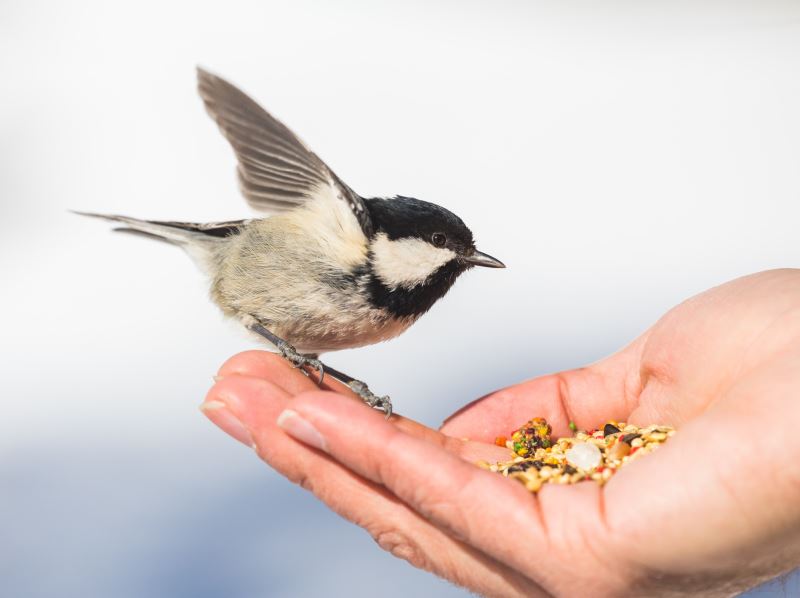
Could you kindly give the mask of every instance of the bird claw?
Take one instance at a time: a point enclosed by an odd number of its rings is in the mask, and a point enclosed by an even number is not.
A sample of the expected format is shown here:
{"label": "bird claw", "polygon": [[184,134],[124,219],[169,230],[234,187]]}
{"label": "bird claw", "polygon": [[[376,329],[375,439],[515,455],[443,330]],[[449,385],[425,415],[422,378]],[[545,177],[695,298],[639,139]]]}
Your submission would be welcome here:
{"label": "bird claw", "polygon": [[388,420],[392,414],[392,404],[389,396],[378,396],[373,393],[365,383],[358,380],[353,380],[347,384],[368,406],[382,410]]}
{"label": "bird claw", "polygon": [[[262,325],[256,322],[249,328],[268,340],[277,347],[281,355],[296,368],[301,369],[308,365],[314,368],[319,372],[319,380],[317,384],[321,385],[324,379],[326,367],[318,358],[301,354],[290,344],[272,333]],[[371,392],[365,383],[354,379],[332,368],[328,368],[333,377],[343,382],[369,406],[383,411],[388,420],[392,414],[392,405],[389,396],[378,396]],[[308,371],[302,370],[308,375]]]}
{"label": "bird claw", "polygon": [[[292,345],[285,343],[278,347],[282,356],[293,365],[296,369],[302,369],[306,366],[310,366],[317,370],[319,377],[318,385],[321,385],[324,379],[325,372],[324,365],[319,359],[300,354],[296,350]],[[309,373],[303,370],[307,375]]]}

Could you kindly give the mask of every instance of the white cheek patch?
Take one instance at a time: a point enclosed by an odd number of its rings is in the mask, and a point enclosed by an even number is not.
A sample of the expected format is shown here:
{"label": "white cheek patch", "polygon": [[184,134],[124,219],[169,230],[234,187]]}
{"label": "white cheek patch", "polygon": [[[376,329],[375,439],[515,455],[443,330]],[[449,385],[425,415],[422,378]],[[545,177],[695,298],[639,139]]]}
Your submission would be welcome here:
{"label": "white cheek patch", "polygon": [[391,241],[385,233],[380,233],[376,238],[372,245],[374,272],[378,277],[388,288],[393,289],[400,287],[410,288],[424,283],[427,278],[442,266],[456,257],[456,253],[446,248],[438,248],[423,240],[414,238],[405,238]]}

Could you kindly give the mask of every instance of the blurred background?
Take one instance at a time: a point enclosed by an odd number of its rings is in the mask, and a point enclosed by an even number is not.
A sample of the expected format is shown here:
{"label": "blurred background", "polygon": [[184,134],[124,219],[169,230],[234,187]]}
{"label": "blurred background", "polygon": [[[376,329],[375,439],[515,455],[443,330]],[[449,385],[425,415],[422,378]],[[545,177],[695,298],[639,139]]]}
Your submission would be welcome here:
{"label": "blurred background", "polygon": [[[706,288],[757,270],[800,265],[800,76],[800,4],[787,1],[671,2],[310,2],[41,2],[0,2],[0,341],[4,387],[0,425],[0,584],[4,596],[160,597],[185,596],[465,596],[458,590],[383,553],[365,533],[329,512],[210,424],[197,408],[223,360],[254,344],[210,304],[204,279],[176,248],[108,232],[108,225],[68,214],[73,209],[196,221],[249,217],[236,189],[233,153],[204,112],[195,91],[195,64],[235,81],[299,134],[361,195],[411,195],[444,205],[464,217],[484,250],[508,263],[507,271],[472,271],[407,334],[387,344],[327,356],[330,364],[369,381],[375,391],[391,394],[399,412],[434,426],[464,403],[491,390],[540,374],[596,361],[630,341],[674,304]],[[799,595],[800,581],[792,576],[758,589],[753,595]]]}

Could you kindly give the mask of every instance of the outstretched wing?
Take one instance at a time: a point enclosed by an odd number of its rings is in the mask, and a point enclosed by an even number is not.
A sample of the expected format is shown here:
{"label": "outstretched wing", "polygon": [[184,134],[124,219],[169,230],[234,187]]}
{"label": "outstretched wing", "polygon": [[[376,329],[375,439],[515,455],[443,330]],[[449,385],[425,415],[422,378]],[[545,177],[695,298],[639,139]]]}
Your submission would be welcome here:
{"label": "outstretched wing", "polygon": [[373,229],[363,199],[340,180],[327,165],[287,128],[236,87],[219,77],[198,68],[198,89],[207,110],[235,151],[238,161],[238,173],[241,189],[248,202],[254,209],[270,212],[289,210],[310,200],[320,199],[345,203],[353,213],[365,235],[370,236]]}

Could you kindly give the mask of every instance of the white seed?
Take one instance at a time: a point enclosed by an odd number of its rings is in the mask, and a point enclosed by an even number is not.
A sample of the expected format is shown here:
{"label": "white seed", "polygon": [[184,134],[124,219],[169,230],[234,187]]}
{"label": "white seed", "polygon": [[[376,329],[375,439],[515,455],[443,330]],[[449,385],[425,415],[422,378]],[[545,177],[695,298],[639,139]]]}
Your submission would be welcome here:
{"label": "white seed", "polygon": [[598,447],[594,443],[586,442],[574,446],[566,452],[567,461],[572,465],[586,471],[590,471],[596,468],[602,460],[602,456]]}

